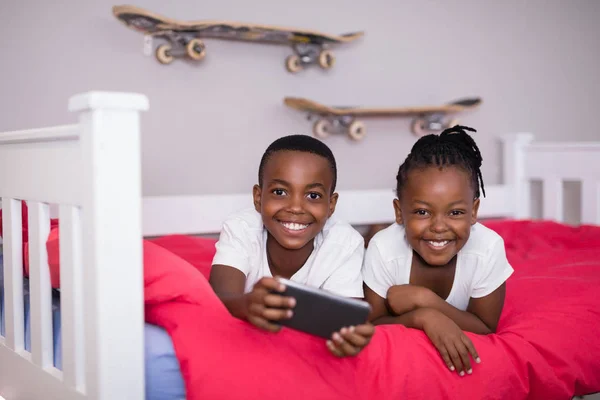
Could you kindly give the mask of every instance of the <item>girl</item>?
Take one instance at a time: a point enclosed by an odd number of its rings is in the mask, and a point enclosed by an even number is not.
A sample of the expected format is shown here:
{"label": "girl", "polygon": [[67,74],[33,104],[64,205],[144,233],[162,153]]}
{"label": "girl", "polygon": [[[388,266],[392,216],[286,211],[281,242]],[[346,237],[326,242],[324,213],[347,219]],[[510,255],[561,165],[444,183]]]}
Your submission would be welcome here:
{"label": "girl", "polygon": [[476,132],[472,128],[456,126],[436,135],[428,135],[419,139],[398,171],[396,192],[397,198],[393,201],[396,223],[374,235],[369,243],[363,266],[365,297],[372,307],[371,321],[375,324],[401,324],[424,331],[437,349],[450,370],[455,370],[462,376],[473,373],[469,356],[479,363],[479,357],[472,343],[462,330],[483,334],[495,332],[504,303],[506,279],[514,272],[506,257],[503,239],[496,233],[477,222],[480,192],[479,187],[485,193],[480,169],[482,160],[478,147],[465,130]]}

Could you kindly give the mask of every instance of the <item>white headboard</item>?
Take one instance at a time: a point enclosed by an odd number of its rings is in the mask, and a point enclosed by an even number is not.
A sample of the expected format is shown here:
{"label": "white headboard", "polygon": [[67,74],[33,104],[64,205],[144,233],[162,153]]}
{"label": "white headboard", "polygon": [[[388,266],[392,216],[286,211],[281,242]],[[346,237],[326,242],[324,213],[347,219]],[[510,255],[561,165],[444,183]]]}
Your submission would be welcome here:
{"label": "white headboard", "polygon": [[[581,195],[581,223],[600,224],[600,142],[580,143],[535,143],[531,133],[504,134],[500,139],[502,146],[503,183],[486,186],[486,197],[481,199],[479,218],[504,218],[527,219],[535,216],[531,193],[531,182],[540,179],[543,183],[543,218],[564,222],[562,181],[580,181],[583,189]],[[252,206],[252,193],[241,194],[186,196],[161,196],[145,197],[143,205],[144,236],[154,236],[177,233],[190,234],[211,234],[219,232],[223,220],[231,213],[242,208]],[[384,190],[341,190],[336,214],[354,225],[365,225],[391,223],[394,219],[392,204],[395,194],[391,188]]]}

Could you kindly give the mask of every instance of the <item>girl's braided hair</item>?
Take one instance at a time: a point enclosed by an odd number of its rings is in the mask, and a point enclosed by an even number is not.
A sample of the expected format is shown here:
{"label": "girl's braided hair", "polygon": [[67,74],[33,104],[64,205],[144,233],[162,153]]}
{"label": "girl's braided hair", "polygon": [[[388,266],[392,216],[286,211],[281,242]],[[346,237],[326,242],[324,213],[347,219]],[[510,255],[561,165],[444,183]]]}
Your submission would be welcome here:
{"label": "girl's braided hair", "polygon": [[415,168],[420,168],[432,165],[439,166],[458,166],[463,168],[471,174],[473,187],[475,191],[475,199],[480,198],[480,193],[479,189],[480,185],[485,198],[484,185],[480,169],[482,164],[482,157],[478,147],[473,139],[466,131],[477,132],[473,128],[457,125],[444,131],[439,135],[432,134],[421,137],[413,146],[410,153],[405,160],[400,166],[396,177],[397,181],[396,193],[399,199],[401,190],[407,178],[408,173]]}

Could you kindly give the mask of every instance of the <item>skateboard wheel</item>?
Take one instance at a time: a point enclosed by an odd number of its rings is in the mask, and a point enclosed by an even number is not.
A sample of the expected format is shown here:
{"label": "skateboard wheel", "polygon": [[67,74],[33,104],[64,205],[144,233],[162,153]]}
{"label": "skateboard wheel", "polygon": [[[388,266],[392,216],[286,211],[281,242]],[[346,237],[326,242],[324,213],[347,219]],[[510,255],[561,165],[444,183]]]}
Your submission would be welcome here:
{"label": "skateboard wheel", "polygon": [[364,123],[360,121],[353,121],[348,128],[348,135],[354,140],[359,141],[357,140],[362,140],[366,134],[366,127]]}
{"label": "skateboard wheel", "polygon": [[335,62],[335,58],[332,52],[328,50],[324,50],[320,52],[318,60],[319,66],[324,69],[329,69],[333,66]]}
{"label": "skateboard wheel", "polygon": [[415,136],[420,137],[424,136],[425,135],[427,131],[425,127],[426,127],[426,121],[423,119],[419,118],[412,120],[411,127],[411,131]]}
{"label": "skateboard wheel", "polygon": [[286,58],[286,68],[289,72],[294,73],[295,73],[301,70],[302,66],[300,61],[300,57],[297,55],[291,55]]}
{"label": "skateboard wheel", "polygon": [[321,138],[325,138],[329,136],[329,132],[331,128],[331,125],[328,120],[324,119],[320,119],[315,122],[315,123],[313,127],[313,132],[316,137]]}
{"label": "skateboard wheel", "polygon": [[186,46],[186,52],[189,57],[193,59],[198,61],[204,58],[206,53],[204,44],[202,40],[195,38],[189,41]]}
{"label": "skateboard wheel", "polygon": [[159,46],[156,50],[156,57],[158,61],[162,64],[169,64],[173,61],[174,57],[169,53],[171,49],[171,46],[167,44],[164,44]]}

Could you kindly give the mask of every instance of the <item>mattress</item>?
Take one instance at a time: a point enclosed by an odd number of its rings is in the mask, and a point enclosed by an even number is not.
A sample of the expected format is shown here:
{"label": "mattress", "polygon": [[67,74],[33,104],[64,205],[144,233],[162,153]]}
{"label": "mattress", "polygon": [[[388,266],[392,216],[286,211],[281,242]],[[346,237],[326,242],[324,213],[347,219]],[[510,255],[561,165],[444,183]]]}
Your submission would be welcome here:
{"label": "mattress", "polygon": [[[178,400],[185,399],[185,387],[178,360],[175,354],[172,340],[165,330],[155,325],[145,323],[144,332],[145,354],[145,372],[146,400]],[[60,296],[58,291],[53,290],[52,299],[54,365],[57,369],[62,369],[62,348],[60,318]],[[24,278],[24,300],[25,344],[26,350],[30,351],[31,337],[29,303],[29,281]],[[0,252],[0,335],[5,336],[4,297],[3,270],[3,258]]]}

